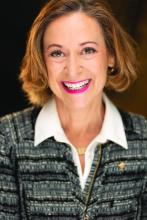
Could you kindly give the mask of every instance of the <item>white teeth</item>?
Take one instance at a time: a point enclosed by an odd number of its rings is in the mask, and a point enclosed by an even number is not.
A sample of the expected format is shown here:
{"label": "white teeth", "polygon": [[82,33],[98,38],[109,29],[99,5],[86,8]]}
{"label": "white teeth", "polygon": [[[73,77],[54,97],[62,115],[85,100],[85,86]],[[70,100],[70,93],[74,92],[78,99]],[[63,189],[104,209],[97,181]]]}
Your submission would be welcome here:
{"label": "white teeth", "polygon": [[83,87],[88,84],[90,80],[87,80],[77,83],[72,84],[74,83],[64,83],[66,82],[62,83],[67,87],[69,88],[67,89],[76,90],[81,89]]}

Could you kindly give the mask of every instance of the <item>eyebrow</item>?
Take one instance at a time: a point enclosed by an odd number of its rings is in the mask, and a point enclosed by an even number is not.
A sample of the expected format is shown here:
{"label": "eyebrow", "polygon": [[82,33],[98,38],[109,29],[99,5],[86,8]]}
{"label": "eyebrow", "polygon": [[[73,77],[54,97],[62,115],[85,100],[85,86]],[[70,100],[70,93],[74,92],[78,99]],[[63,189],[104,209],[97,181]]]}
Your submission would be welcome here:
{"label": "eyebrow", "polygon": [[[78,45],[83,46],[90,43],[97,45],[98,45],[98,43],[94,41],[88,41],[81,43]],[[47,50],[51,48],[52,47],[56,47],[63,48],[63,46],[59,44],[53,44],[55,43],[48,45]]]}
{"label": "eyebrow", "polygon": [[51,48],[52,47],[57,47],[61,48],[64,47],[58,44],[50,44],[49,46],[48,44],[47,50]]}
{"label": "eyebrow", "polygon": [[98,45],[98,43],[94,41],[88,41],[81,43],[80,46],[85,46],[83,45],[91,43],[97,45]]}

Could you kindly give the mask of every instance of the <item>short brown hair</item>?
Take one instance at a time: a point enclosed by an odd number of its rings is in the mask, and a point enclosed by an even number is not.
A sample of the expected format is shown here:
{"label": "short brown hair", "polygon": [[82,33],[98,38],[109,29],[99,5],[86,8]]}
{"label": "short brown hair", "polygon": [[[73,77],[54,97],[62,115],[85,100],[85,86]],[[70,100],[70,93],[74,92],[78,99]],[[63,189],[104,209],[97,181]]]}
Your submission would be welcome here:
{"label": "short brown hair", "polygon": [[115,64],[114,68],[115,74],[111,75],[108,74],[108,77],[106,87],[107,88],[117,91],[122,91],[126,90],[129,86],[136,78],[136,57],[133,42],[129,35],[124,31],[120,25],[116,20],[112,14],[111,10],[107,7],[99,0],[49,0],[45,6],[44,6],[35,20],[32,26],[29,36],[25,55],[22,62],[20,77],[22,84],[23,89],[26,93],[31,103],[37,105],[41,106],[45,104],[48,100],[51,93],[50,89],[48,86],[47,72],[44,61],[43,56],[43,36],[47,26],[53,21],[58,18],[64,15],[75,12],[80,11],[85,13],[89,16],[97,20],[101,27],[107,48],[110,54],[114,56],[115,60]]}

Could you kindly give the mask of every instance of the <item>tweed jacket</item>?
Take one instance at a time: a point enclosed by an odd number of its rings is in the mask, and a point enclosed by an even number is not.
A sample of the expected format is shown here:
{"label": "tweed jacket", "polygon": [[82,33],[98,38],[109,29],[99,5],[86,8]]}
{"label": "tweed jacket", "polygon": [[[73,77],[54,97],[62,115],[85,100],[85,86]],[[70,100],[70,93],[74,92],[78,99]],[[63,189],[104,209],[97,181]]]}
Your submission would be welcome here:
{"label": "tweed jacket", "polygon": [[90,199],[87,208],[87,219],[94,220],[147,220],[147,121],[144,117],[133,114],[120,111],[124,124],[128,145],[127,150],[116,144],[110,141],[102,145],[102,151],[100,156],[99,151],[99,145],[96,149],[90,173],[83,191],[81,189],[77,169],[73,161],[71,149],[67,144],[55,141],[55,138],[49,138],[38,145],[34,147],[34,125],[38,112],[33,108],[29,108],[19,112],[3,117],[0,121],[0,220],[79,220],[84,220],[83,216],[85,207],[86,200],[89,189],[97,163],[99,162],[99,165]]}

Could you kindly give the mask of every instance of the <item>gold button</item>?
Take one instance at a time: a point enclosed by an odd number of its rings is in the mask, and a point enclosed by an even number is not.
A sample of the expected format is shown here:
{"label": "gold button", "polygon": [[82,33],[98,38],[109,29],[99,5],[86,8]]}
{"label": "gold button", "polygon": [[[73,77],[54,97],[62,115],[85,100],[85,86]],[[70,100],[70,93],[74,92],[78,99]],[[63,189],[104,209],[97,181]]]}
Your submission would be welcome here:
{"label": "gold button", "polygon": [[118,168],[120,171],[124,171],[126,166],[125,162],[121,162],[118,164]]}

